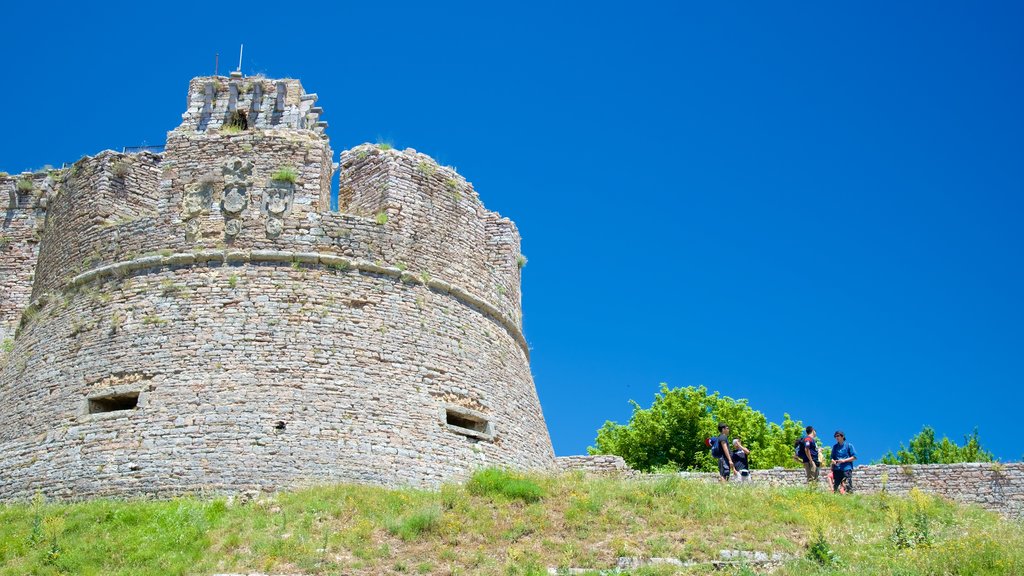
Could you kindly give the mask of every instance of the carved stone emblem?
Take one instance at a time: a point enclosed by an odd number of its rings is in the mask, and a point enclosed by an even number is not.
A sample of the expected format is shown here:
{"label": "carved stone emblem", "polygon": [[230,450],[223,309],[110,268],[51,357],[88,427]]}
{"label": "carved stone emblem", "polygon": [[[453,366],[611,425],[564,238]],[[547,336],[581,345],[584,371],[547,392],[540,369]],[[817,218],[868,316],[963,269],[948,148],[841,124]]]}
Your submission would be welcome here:
{"label": "carved stone emblem", "polygon": [[212,197],[212,183],[205,181],[200,181],[187,185],[183,197],[182,213],[184,218],[193,218],[206,210],[210,205]]}
{"label": "carved stone emblem", "polygon": [[244,210],[247,205],[247,199],[246,188],[242,184],[236,183],[225,185],[224,197],[222,203],[222,209],[225,213],[232,214],[237,214]]}
{"label": "carved stone emblem", "polygon": [[198,238],[200,233],[200,223],[196,220],[192,219],[185,222],[185,228],[186,238],[189,240],[194,240]]}
{"label": "carved stone emblem", "polygon": [[232,157],[225,162],[222,168],[222,174],[227,182],[233,182],[244,183],[250,178],[252,170],[252,163],[237,157]]}
{"label": "carved stone emblem", "polygon": [[290,212],[294,197],[294,184],[287,182],[271,181],[268,185],[264,192],[264,211],[271,215],[280,217]]}
{"label": "carved stone emblem", "polygon": [[224,179],[223,195],[221,201],[221,207],[225,220],[225,235],[231,239],[241,233],[242,223],[237,217],[248,205],[248,188],[253,166],[251,162],[237,157],[231,157],[222,166],[222,172]]}
{"label": "carved stone emblem", "polygon": [[230,219],[225,222],[225,235],[232,237],[238,236],[241,232],[242,228],[242,221],[239,219]]}
{"label": "carved stone emblem", "polygon": [[266,231],[268,236],[273,238],[278,236],[282,233],[283,229],[283,221],[277,218],[272,217],[267,219],[266,226]]}

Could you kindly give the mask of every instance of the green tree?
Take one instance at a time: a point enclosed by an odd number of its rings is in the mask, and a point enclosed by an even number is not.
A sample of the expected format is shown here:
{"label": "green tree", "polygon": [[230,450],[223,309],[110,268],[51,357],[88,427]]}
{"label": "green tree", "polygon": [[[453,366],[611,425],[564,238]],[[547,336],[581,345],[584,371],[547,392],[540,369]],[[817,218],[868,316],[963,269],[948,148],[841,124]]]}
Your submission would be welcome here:
{"label": "green tree", "polygon": [[894,454],[890,451],[882,457],[881,463],[905,465],[914,464],[944,464],[964,462],[990,462],[994,460],[993,454],[983,449],[981,445],[977,428],[971,434],[964,437],[964,442],[962,446],[955,443],[945,436],[940,440],[936,442],[935,431],[931,426],[924,426],[921,432],[909,440],[909,448],[900,443],[900,449]]}
{"label": "green tree", "polygon": [[800,466],[793,459],[794,441],[804,433],[802,424],[785,415],[782,424],[770,423],[762,413],[750,407],[746,399],[736,400],[716,393],[709,394],[705,387],[668,388],[663,382],[650,408],[643,408],[632,399],[633,412],[628,425],[608,421],[598,431],[594,446],[587,448],[590,454],[618,454],[633,468],[644,471],[663,469],[706,471],[717,471],[717,463],[704,442],[706,438],[716,435],[718,422],[728,423],[732,439],[739,438],[750,451],[750,468],[791,467]]}

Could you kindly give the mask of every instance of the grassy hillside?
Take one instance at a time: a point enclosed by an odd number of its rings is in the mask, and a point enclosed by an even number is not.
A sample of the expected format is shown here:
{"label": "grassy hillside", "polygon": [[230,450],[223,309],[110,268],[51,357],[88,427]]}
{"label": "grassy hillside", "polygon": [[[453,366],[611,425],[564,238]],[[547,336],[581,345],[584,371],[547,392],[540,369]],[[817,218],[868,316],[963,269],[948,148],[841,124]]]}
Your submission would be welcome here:
{"label": "grassy hillside", "polygon": [[[722,549],[786,553],[793,558],[772,572],[780,575],[831,574],[923,575],[928,574],[1024,574],[1024,526],[975,508],[960,507],[919,493],[905,499],[882,495],[841,497],[811,489],[712,484],[671,478],[644,482],[584,477],[580,475],[518,477],[494,469],[480,472],[465,486],[448,486],[433,492],[346,485],[314,488],[264,497],[248,503],[188,498],[165,501],[93,501],[71,504],[52,504],[41,501],[0,507],[0,574],[203,574],[243,572],[322,574],[547,574],[547,567],[611,569],[619,556],[675,558],[700,561],[717,559]],[[760,566],[731,566],[717,572],[707,564],[687,567],[659,566],[636,569],[633,574],[756,574],[767,570]]]}

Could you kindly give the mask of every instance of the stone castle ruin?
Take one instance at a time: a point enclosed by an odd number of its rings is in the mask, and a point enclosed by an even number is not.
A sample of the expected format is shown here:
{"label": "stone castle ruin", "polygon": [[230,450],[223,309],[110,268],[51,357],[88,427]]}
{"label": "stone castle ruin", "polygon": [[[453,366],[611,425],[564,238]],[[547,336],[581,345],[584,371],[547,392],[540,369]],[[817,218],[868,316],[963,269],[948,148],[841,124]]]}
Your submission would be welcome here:
{"label": "stone castle ruin", "polygon": [[[483,465],[552,470],[555,457],[529,369],[529,353],[521,328],[519,232],[511,221],[485,209],[472,186],[455,172],[414,151],[364,145],[343,152],[336,166],[315,94],[307,94],[298,81],[234,77],[193,78],[182,125],[169,132],[164,152],[101,153],[58,171],[0,177],[0,198],[8,200],[0,232],[0,499],[22,498],[37,493],[59,498],[117,495],[166,495],[185,491],[273,488],[303,483],[349,481],[391,485],[434,486]],[[338,211],[330,210],[332,174],[340,169]]]}

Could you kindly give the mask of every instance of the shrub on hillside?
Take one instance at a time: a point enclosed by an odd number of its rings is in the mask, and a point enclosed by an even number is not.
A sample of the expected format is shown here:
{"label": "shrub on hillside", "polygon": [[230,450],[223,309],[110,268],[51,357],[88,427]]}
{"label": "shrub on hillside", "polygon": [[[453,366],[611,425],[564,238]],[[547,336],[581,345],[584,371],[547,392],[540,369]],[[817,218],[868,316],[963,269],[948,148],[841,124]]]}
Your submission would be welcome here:
{"label": "shrub on hillside", "polygon": [[793,458],[795,440],[803,435],[803,425],[786,414],[781,425],[769,422],[763,414],[749,406],[746,399],[736,400],[716,393],[710,394],[704,386],[669,389],[664,382],[650,408],[643,408],[633,400],[633,413],[628,424],[624,425],[609,421],[599,430],[594,447],[587,448],[590,454],[618,454],[633,468],[643,471],[671,469],[717,471],[717,463],[704,443],[706,438],[717,435],[717,423],[722,422],[729,424],[732,438],[740,438],[745,446],[751,450],[750,468],[795,467],[800,466]]}
{"label": "shrub on hillside", "polygon": [[534,481],[515,473],[496,468],[487,468],[478,471],[472,476],[466,486],[467,490],[472,494],[486,496],[496,496],[512,500],[521,500],[525,502],[535,502],[541,500],[545,495],[542,487]]}

